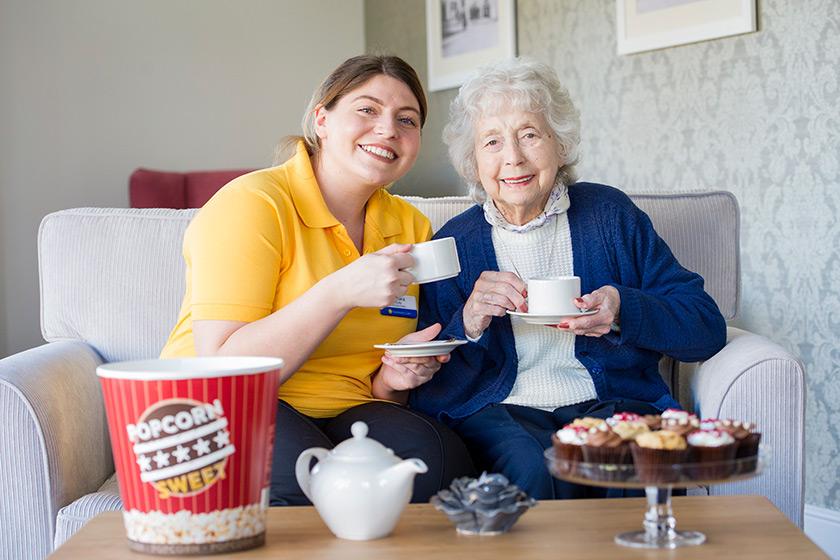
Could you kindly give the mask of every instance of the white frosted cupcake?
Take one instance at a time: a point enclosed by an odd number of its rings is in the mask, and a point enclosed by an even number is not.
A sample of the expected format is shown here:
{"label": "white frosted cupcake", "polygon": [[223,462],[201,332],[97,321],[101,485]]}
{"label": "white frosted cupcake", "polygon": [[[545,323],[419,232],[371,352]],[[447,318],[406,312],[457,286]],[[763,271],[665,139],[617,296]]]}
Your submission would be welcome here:
{"label": "white frosted cupcake", "polygon": [[716,429],[702,429],[690,433],[686,438],[689,448],[689,461],[692,465],[689,470],[692,477],[696,479],[718,479],[728,477],[734,471],[734,462],[737,446],[735,438],[728,431]]}
{"label": "white frosted cupcake", "polygon": [[552,442],[555,452],[555,456],[558,461],[558,470],[565,473],[571,473],[576,469],[576,464],[583,461],[582,447],[586,442],[588,438],[590,430],[583,426],[577,426],[569,424],[552,434]]}

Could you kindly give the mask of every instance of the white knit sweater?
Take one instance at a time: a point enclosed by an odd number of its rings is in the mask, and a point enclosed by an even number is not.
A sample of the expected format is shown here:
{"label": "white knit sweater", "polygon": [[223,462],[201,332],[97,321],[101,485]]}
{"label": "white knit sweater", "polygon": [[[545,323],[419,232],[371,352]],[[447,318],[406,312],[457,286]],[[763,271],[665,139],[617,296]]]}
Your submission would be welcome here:
{"label": "white knit sweater", "polygon": [[[511,317],[519,366],[516,380],[510,394],[503,402],[548,410],[596,398],[596,392],[590,374],[574,355],[575,336],[571,333],[540,325],[531,325],[516,317]],[[543,226],[523,233],[507,231],[498,227],[492,228],[492,238],[500,271],[518,271],[525,281],[531,277],[562,276],[573,275],[573,255],[567,213],[561,213],[550,217]]]}

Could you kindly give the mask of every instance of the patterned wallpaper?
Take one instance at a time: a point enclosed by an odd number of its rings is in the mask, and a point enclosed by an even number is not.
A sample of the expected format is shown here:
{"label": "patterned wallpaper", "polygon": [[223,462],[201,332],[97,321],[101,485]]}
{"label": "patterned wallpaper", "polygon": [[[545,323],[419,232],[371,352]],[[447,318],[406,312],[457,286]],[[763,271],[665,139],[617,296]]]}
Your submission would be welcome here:
{"label": "patterned wallpaper", "polygon": [[[555,67],[581,110],[583,123],[582,178],[612,184],[633,193],[725,189],[736,193],[742,212],[742,309],[736,325],[767,336],[803,359],[807,372],[806,469],[806,503],[840,511],[840,228],[840,0],[762,0],[759,4],[759,32],[751,34],[620,57],[615,54],[615,0],[518,0],[518,52],[547,61]],[[407,40],[406,26],[419,27],[423,19],[423,2],[366,1],[366,38],[369,49],[391,48],[425,73],[424,38]],[[419,194],[455,194],[460,188],[453,172],[447,171],[437,139],[453,90],[432,94],[431,130],[425,130],[424,153],[413,172],[401,182],[398,189]],[[403,8],[388,18],[388,4],[400,4]]]}

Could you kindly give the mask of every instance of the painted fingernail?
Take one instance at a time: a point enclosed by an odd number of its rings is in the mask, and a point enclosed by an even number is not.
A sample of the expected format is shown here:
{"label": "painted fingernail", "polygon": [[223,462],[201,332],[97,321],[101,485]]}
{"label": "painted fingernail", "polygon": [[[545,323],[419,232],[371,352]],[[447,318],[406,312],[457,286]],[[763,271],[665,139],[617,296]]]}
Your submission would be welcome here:
{"label": "painted fingernail", "polygon": [[567,323],[561,323],[557,325],[559,329],[560,328],[564,328],[565,329],[569,327],[569,324]]}

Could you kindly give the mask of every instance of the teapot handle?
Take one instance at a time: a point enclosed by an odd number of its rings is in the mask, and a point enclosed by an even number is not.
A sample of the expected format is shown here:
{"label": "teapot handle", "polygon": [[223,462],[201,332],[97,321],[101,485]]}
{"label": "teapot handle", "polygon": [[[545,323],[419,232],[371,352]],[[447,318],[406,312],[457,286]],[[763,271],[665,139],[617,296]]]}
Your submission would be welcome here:
{"label": "teapot handle", "polygon": [[301,489],[308,499],[312,502],[312,497],[310,493],[310,479],[311,475],[310,466],[311,459],[314,455],[318,462],[322,461],[329,452],[326,448],[315,447],[303,451],[296,461],[295,472],[297,481]]}

